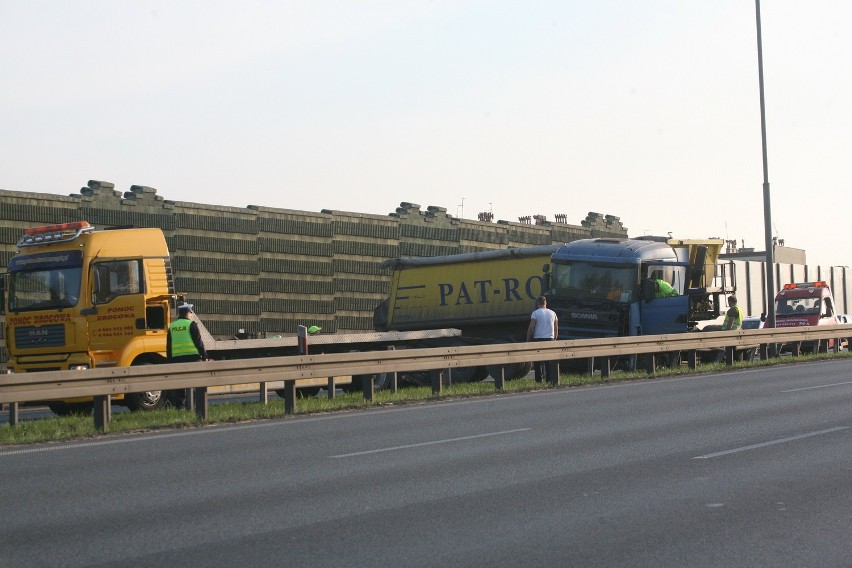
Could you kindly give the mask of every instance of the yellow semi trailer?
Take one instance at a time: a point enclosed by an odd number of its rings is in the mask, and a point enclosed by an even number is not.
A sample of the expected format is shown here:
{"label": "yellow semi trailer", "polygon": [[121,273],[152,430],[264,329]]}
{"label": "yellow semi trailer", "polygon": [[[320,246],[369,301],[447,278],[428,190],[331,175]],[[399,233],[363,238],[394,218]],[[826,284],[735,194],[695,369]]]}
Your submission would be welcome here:
{"label": "yellow semi trailer", "polygon": [[[524,341],[531,313],[535,308],[535,299],[545,293],[545,276],[552,255],[561,245],[536,246],[423,258],[398,258],[385,261],[382,266],[392,270],[388,300],[380,305],[375,312],[375,329],[383,331],[400,331],[454,328],[463,332],[454,341],[457,345]],[[529,364],[454,370],[453,375],[460,381],[483,379],[488,374],[494,376],[503,370],[508,378],[527,375]]]}

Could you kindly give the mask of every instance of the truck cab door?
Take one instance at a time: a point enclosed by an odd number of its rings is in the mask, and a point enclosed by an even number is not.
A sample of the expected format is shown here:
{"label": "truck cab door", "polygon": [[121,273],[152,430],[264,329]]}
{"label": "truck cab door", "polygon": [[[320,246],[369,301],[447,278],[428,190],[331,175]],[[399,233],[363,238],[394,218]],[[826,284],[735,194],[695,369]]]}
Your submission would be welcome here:
{"label": "truck cab door", "polygon": [[689,296],[673,296],[639,301],[640,324],[642,335],[649,335],[679,333],[687,332],[688,328]]}
{"label": "truck cab door", "polygon": [[144,284],[141,271],[141,262],[137,259],[94,262],[90,270],[92,310],[87,312],[87,319],[91,349],[95,352],[107,353],[112,351],[117,357],[134,337],[145,334],[146,309],[144,291]]}

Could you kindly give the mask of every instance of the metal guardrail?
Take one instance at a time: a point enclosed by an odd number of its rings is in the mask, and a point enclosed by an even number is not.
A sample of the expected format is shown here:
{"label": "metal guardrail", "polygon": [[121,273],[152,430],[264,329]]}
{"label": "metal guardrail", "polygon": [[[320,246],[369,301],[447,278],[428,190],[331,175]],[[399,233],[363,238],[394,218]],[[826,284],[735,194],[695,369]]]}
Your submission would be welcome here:
{"label": "metal guardrail", "polygon": [[[206,389],[210,387],[259,382],[263,388],[285,388],[285,412],[294,412],[296,382],[301,379],[354,375],[424,371],[439,373],[444,370],[484,365],[494,366],[549,360],[594,359],[630,355],[688,352],[690,366],[697,364],[696,351],[724,348],[730,351],[777,345],[852,337],[852,324],[844,325],[676,334],[542,342],[518,343],[295,356],[95,369],[76,371],[54,371],[3,375],[0,379],[0,403],[14,405],[21,403],[95,396],[95,424],[105,430],[109,420],[109,397],[113,395],[187,388],[195,389],[200,396],[196,410],[200,416],[207,417]],[[372,381],[365,381],[365,397],[372,399]],[[495,379],[495,388],[502,389],[505,381],[501,377]],[[433,374],[433,391],[440,392],[440,378],[436,381]]]}

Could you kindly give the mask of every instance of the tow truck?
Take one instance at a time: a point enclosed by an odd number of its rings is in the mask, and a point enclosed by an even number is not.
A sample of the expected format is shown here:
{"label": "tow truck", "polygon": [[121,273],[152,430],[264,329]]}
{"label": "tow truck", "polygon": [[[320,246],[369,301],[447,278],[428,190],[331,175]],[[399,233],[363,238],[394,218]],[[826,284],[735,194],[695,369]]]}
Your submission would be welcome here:
{"label": "tow truck", "polygon": [[[804,326],[838,325],[836,308],[831,289],[825,281],[814,281],[810,282],[785,284],[775,297],[776,328],[782,328]],[[781,351],[798,351],[814,353],[825,352],[835,347],[836,338],[825,341],[802,342],[781,345]]]}

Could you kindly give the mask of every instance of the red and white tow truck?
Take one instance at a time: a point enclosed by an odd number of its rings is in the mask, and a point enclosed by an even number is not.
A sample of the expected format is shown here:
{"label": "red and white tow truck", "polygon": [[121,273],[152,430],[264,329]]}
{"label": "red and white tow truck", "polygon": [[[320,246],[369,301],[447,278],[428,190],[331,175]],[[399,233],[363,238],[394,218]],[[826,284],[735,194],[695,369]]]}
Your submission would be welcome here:
{"label": "red and white tow truck", "polygon": [[[824,325],[837,325],[837,312],[831,290],[825,281],[785,284],[775,297],[776,328]],[[798,347],[803,351],[814,353],[819,352],[826,352],[834,347],[836,339],[825,341],[806,342],[799,345],[784,345],[781,350],[794,350]]]}

